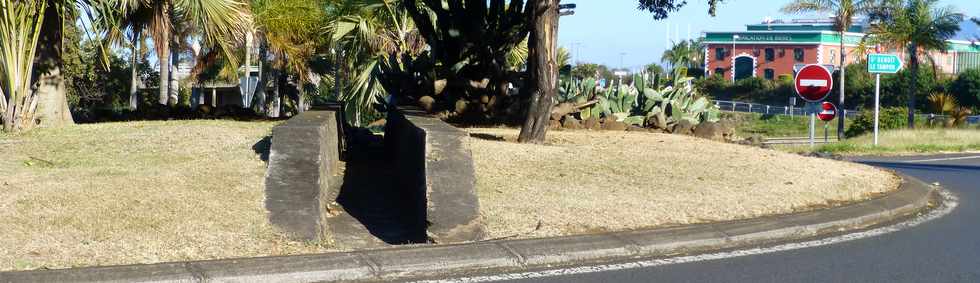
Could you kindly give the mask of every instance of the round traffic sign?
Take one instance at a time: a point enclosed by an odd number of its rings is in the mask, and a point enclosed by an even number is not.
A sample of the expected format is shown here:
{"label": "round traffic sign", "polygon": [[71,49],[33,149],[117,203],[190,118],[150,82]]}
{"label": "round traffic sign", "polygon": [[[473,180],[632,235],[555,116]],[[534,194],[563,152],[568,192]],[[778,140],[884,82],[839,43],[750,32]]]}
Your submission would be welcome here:
{"label": "round traffic sign", "polygon": [[820,120],[825,121],[830,121],[834,119],[836,115],[837,111],[836,107],[833,103],[827,102],[823,102],[821,105],[821,111],[817,115]]}
{"label": "round traffic sign", "polygon": [[810,102],[818,102],[823,100],[831,92],[833,85],[832,74],[823,66],[815,64],[805,66],[797,72],[795,80],[795,88],[798,95],[803,99]]}

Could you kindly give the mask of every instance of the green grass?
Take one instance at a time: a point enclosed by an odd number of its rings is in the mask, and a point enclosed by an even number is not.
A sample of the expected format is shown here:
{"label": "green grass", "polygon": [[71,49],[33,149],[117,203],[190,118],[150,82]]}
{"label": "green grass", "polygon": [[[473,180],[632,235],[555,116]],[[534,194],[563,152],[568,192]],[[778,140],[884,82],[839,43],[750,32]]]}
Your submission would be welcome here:
{"label": "green grass", "polygon": [[[805,116],[771,115],[765,115],[754,113],[724,113],[725,117],[732,119],[737,121],[736,132],[739,136],[746,137],[757,135],[765,137],[801,137],[808,136],[809,122],[809,117]],[[818,137],[823,137],[825,122],[817,120],[816,124],[817,128],[815,132]],[[829,132],[831,136],[836,135],[837,127],[837,121],[832,121],[827,123]]]}
{"label": "green grass", "polygon": [[899,155],[925,153],[966,152],[980,151],[980,130],[974,128],[952,129],[940,129],[894,130],[881,131],[878,147],[873,145],[873,137],[869,134],[846,140],[840,143],[822,145],[812,149],[808,146],[777,146],[776,148],[786,151],[795,152],[828,152],[847,155]]}

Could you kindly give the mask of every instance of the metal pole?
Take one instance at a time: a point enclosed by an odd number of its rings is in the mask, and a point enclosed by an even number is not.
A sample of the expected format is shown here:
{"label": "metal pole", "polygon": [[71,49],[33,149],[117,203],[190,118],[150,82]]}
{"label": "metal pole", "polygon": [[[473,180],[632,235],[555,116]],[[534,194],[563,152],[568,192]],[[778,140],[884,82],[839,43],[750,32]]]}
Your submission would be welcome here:
{"label": "metal pole", "polygon": [[827,122],[825,122],[825,128],[824,126],[825,134],[825,143],[829,143],[828,132],[829,127],[829,123]]}
{"label": "metal pole", "polygon": [[879,108],[880,102],[879,104],[880,94],[880,74],[876,74],[876,82],[874,102],[875,103],[874,118],[874,126],[873,143],[876,147],[878,145],[879,135]]}
{"label": "metal pole", "polygon": [[810,113],[810,147],[813,147],[815,143],[814,140],[814,136],[816,135],[816,131],[817,123],[817,113],[813,111],[814,107],[812,107],[811,103],[807,103],[806,108]]}
{"label": "metal pole", "polygon": [[816,118],[815,117],[815,113],[811,112],[810,115],[810,128],[809,130],[810,146],[813,147],[815,146],[815,123]]}

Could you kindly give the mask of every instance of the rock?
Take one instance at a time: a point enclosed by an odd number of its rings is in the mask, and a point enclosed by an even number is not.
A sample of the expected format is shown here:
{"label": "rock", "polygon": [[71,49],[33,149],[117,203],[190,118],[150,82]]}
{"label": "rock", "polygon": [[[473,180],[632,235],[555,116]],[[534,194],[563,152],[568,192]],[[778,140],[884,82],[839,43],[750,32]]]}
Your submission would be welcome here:
{"label": "rock", "polygon": [[424,96],[419,99],[419,106],[423,108],[426,112],[432,112],[434,106],[435,100],[433,97],[429,96]]}
{"label": "rock", "polygon": [[689,135],[691,134],[695,127],[695,124],[685,119],[681,119],[680,121],[675,124],[671,132],[674,134],[678,134]]}
{"label": "rock", "polygon": [[745,145],[762,147],[764,144],[764,138],[763,138],[759,135],[753,135],[739,142],[739,144]]}
{"label": "rock", "polygon": [[610,121],[607,120],[606,122],[602,123],[601,127],[603,130],[614,131],[624,131],[627,129],[628,125],[622,122],[614,121],[616,120]]}
{"label": "rock", "polygon": [[564,129],[575,130],[582,129],[582,126],[579,120],[571,116],[566,116],[563,121],[562,126]]}
{"label": "rock", "polygon": [[560,121],[556,120],[549,120],[549,130],[557,130],[561,128],[562,126]]}
{"label": "rock", "polygon": [[661,124],[660,120],[656,117],[650,117],[647,121],[652,128],[660,130],[667,129],[667,125],[665,123]]}
{"label": "rock", "polygon": [[457,100],[455,104],[455,112],[458,113],[464,113],[466,110],[468,106],[468,104],[466,100],[460,99],[461,100]]}
{"label": "rock", "polygon": [[725,139],[723,131],[723,127],[719,123],[711,122],[703,122],[696,127],[694,131],[694,136],[701,138],[713,140],[718,141],[724,141]]}
{"label": "rock", "polygon": [[595,117],[590,117],[590,118],[583,121],[583,127],[587,129],[594,130],[598,130],[602,127],[601,126],[599,119]]}

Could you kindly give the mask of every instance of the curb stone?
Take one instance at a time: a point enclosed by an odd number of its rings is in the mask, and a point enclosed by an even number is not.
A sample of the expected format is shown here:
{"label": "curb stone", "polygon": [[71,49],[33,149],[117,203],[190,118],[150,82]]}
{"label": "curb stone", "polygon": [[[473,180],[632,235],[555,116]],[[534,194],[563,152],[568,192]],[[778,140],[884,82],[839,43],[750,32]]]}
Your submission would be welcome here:
{"label": "curb stone", "polygon": [[927,209],[930,202],[940,199],[930,186],[915,178],[904,176],[899,190],[874,199],[831,209],[737,221],[666,228],[534,239],[508,240],[446,245],[420,245],[361,251],[306,255],[214,260],[170,263],[9,272],[0,272],[0,282],[294,282],[412,280],[471,273],[516,272],[525,270],[669,256],[798,240],[863,228],[903,219]]}

